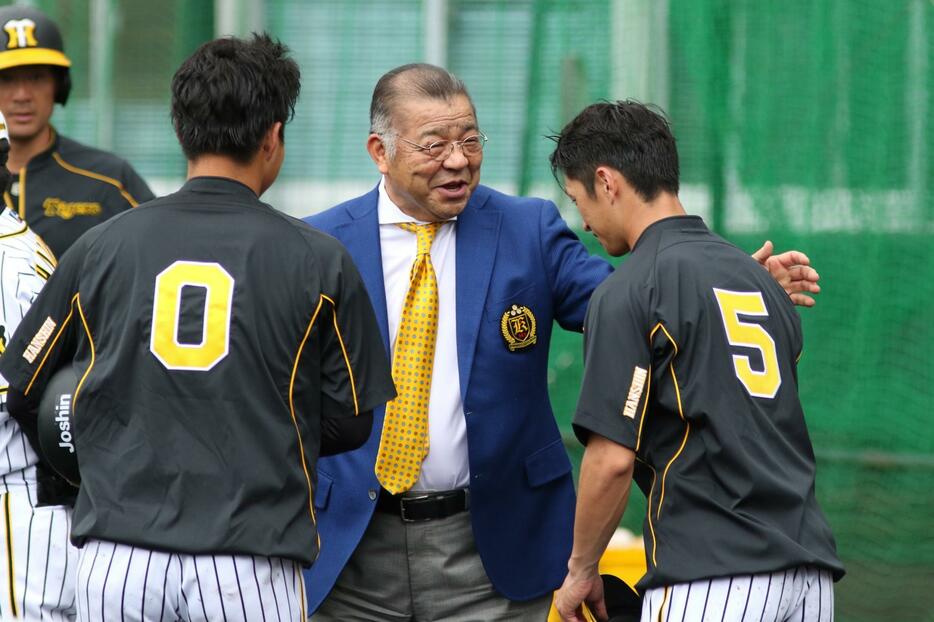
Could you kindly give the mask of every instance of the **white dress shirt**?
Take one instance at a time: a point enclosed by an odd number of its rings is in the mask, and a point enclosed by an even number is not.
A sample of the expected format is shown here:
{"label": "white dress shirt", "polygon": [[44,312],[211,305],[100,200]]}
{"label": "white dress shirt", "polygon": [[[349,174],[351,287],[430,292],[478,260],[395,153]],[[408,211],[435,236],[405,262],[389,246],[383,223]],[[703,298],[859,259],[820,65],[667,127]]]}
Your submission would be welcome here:
{"label": "white dress shirt", "polygon": [[[444,222],[437,232],[431,248],[431,258],[437,279],[439,302],[437,334],[429,406],[429,452],[422,465],[420,476],[412,491],[435,491],[466,487],[469,482],[469,471],[466,427],[459,383],[456,336],[456,312],[455,265],[456,231],[455,220]],[[410,271],[417,253],[417,236],[396,225],[404,222],[423,223],[403,213],[389,198],[383,181],[379,184],[378,214],[382,264],[388,316],[389,338],[393,357],[403,308],[410,281]]]}

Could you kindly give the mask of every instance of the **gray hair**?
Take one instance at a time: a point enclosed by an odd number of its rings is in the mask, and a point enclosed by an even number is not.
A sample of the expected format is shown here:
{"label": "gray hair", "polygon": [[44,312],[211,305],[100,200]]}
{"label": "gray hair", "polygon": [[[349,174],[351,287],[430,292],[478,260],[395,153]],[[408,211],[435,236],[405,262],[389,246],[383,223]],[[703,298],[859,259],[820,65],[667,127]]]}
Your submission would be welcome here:
{"label": "gray hair", "polygon": [[448,100],[460,95],[466,96],[476,114],[473,102],[463,82],[444,68],[424,63],[414,63],[397,67],[384,74],[377,83],[372,96],[370,111],[370,132],[381,136],[389,159],[395,156],[396,141],[397,133],[392,123],[394,110],[402,100],[410,98],[424,98]]}

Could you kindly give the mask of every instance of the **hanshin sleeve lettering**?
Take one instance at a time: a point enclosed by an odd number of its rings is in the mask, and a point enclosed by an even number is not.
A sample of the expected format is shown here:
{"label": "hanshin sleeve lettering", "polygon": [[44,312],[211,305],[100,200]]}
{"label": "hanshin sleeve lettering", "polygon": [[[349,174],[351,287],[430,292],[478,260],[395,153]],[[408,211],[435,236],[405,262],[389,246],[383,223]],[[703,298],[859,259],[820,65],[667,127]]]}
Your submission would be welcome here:
{"label": "hanshin sleeve lettering", "polygon": [[75,328],[81,321],[77,310],[78,292],[78,280],[83,260],[83,247],[77,244],[52,274],[26,314],[0,360],[0,371],[12,386],[27,396],[40,396],[52,373],[73,356]]}
{"label": "hanshin sleeve lettering", "polygon": [[585,445],[590,433],[595,433],[634,450],[638,449],[638,443],[651,385],[651,352],[648,335],[648,314],[639,298],[639,288],[624,286],[617,274],[597,290],[588,308],[584,336],[584,373],[579,400],[573,422],[575,433]]}
{"label": "hanshin sleeve lettering", "polygon": [[[4,242],[0,247],[0,295],[2,299],[0,306],[0,355],[6,349],[12,337],[54,268],[54,261],[42,242],[29,231]],[[6,389],[7,383],[0,375],[0,389]]]}

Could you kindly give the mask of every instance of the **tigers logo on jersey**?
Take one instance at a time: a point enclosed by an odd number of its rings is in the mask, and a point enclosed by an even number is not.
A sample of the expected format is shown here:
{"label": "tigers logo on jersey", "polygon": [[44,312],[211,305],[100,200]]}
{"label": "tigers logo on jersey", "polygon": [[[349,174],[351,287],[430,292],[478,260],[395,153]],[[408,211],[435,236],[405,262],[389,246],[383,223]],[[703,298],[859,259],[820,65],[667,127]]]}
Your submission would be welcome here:
{"label": "tigers logo on jersey", "polygon": [[57,217],[68,221],[76,216],[96,216],[102,214],[102,205],[98,202],[68,202],[59,198],[49,197],[44,200],[42,205],[45,217]]}
{"label": "tigers logo on jersey", "polygon": [[7,49],[13,49],[31,47],[36,47],[38,43],[35,37],[36,23],[32,20],[27,18],[10,20],[5,23],[3,27],[8,36]]}

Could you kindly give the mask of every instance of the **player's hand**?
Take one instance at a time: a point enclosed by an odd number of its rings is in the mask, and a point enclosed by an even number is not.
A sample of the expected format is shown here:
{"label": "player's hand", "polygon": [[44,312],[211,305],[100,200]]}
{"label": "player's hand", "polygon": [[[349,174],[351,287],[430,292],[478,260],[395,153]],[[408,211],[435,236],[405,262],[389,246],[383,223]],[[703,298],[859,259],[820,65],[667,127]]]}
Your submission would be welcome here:
{"label": "player's hand", "polygon": [[760,249],[753,253],[752,257],[767,269],[771,275],[785,290],[794,304],[807,307],[814,306],[815,302],[811,295],[820,293],[819,274],[810,265],[809,259],[803,252],[792,250],[776,255],[772,254],[774,249],[772,242],[767,240]]}
{"label": "player's hand", "polygon": [[597,570],[595,569],[578,576],[569,573],[560,589],[555,594],[555,608],[563,622],[590,622],[593,618],[585,615],[583,604],[587,605],[594,614],[597,620],[604,621],[608,619],[608,615],[604,599],[604,593],[603,582]]}

